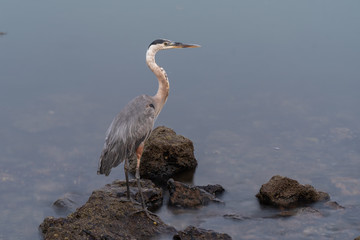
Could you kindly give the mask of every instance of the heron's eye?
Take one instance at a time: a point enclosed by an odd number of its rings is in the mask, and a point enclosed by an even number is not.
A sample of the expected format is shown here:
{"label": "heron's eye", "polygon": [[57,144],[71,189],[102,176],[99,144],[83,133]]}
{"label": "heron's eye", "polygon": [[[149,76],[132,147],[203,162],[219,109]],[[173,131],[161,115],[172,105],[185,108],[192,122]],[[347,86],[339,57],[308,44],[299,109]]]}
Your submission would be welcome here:
{"label": "heron's eye", "polygon": [[168,42],[164,42],[164,45],[167,46],[168,44]]}

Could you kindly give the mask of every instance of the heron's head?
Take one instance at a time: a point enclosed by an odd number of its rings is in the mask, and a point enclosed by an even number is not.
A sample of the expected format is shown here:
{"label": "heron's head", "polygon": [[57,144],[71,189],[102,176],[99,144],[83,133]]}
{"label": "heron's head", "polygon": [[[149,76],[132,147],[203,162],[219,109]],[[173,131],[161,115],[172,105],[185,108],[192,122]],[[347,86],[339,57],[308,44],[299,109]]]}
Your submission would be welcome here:
{"label": "heron's head", "polygon": [[200,47],[200,45],[192,44],[184,44],[179,42],[175,42],[165,39],[159,39],[155,40],[150,44],[148,49],[152,48],[152,50],[156,51],[156,52],[160,50],[178,48],[195,48]]}

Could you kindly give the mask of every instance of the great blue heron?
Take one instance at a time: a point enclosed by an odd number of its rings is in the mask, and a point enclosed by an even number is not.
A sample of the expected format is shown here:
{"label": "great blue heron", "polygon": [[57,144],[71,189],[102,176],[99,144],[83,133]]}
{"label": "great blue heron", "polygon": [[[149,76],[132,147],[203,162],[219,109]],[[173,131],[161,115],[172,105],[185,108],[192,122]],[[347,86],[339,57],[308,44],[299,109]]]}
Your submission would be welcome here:
{"label": "great blue heron", "polygon": [[160,50],[176,48],[195,48],[201,46],[192,44],[183,44],[178,42],[174,42],[164,39],[159,39],[154,41],[150,44],[146,53],[146,62],[148,66],[158,79],[158,91],[154,96],[142,95],[137,97],[128,103],[125,107],[113,120],[107,131],[104,147],[101,154],[97,173],[102,174],[109,175],[112,168],[117,166],[125,160],[124,168],[125,172],[127,191],[127,197],[130,201],[130,195],[128,179],[129,158],[137,158],[135,176],[142,202],[142,207],[148,217],[150,217],[146,207],[141,189],[139,169],[140,165],[140,161],[144,148],[144,144],[151,132],[155,121],[166,101],[169,93],[169,83],[167,75],[164,69],[158,66],[155,61],[155,55]]}

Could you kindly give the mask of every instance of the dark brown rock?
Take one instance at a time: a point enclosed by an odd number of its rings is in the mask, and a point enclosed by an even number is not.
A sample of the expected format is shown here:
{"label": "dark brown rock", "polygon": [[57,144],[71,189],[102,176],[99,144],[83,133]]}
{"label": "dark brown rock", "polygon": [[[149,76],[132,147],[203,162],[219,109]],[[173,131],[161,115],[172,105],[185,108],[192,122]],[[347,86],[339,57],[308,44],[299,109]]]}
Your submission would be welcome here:
{"label": "dark brown rock", "polygon": [[205,190],[205,191],[210,193],[216,196],[221,195],[225,190],[221,185],[217,184],[213,185],[201,186],[197,186],[201,189]]}
{"label": "dark brown rock", "polygon": [[[194,147],[192,141],[180,135],[177,135],[172,129],[161,126],[154,129],[146,143],[140,166],[140,174],[141,178],[151,179],[156,182],[165,183],[170,178],[177,174],[188,170],[192,170],[196,168],[197,162],[194,156]],[[134,175],[135,171],[136,162],[133,158],[130,162],[130,170]]]}
{"label": "dark brown rock", "polygon": [[[165,224],[155,215],[151,216],[156,220],[155,224],[142,210],[141,205],[132,201],[128,201],[123,197],[119,197],[123,192],[123,186],[122,182],[116,181],[111,184],[106,185],[104,188],[94,191],[88,200],[83,206],[79,208],[73,213],[64,218],[46,218],[40,226],[40,230],[43,235],[44,239],[75,239],[73,240],[82,239],[150,239],[163,234],[170,234],[171,236],[177,231],[173,228]],[[153,198],[148,195],[145,199],[148,201]],[[135,187],[131,190],[136,198]],[[145,186],[150,183],[142,182]],[[134,186],[134,180],[130,183]],[[147,191],[144,188],[144,193]]]}
{"label": "dark brown rock", "polygon": [[[145,179],[140,180],[145,203],[147,207],[151,210],[155,210],[162,206],[163,198],[162,189],[156,186],[151,180]],[[119,197],[127,198],[126,187],[126,181],[115,180],[112,184],[108,184],[103,188],[117,195],[115,196]],[[141,203],[141,197],[138,191],[137,181],[134,179],[130,180],[129,179],[130,193],[131,198],[136,200],[137,202]]]}
{"label": "dark brown rock", "polygon": [[178,232],[175,236],[174,234],[173,240],[195,240],[193,239],[200,240],[230,240],[232,239],[228,234],[224,233],[218,233],[211,230],[207,230],[199,228],[196,228],[192,226],[188,226],[185,230]]}
{"label": "dark brown rock", "polygon": [[263,184],[259,192],[256,196],[260,203],[277,207],[282,207],[287,208],[300,206],[306,204],[327,200],[331,197],[326,193],[315,190],[311,185],[301,185],[295,180],[286,177],[278,176],[273,176],[267,184]]}
{"label": "dark brown rock", "polygon": [[178,207],[189,208],[195,208],[203,206],[208,204],[212,201],[219,202],[221,201],[212,194],[196,186],[190,186],[186,184],[169,179],[168,182],[168,187],[170,195],[169,200],[169,205]]}

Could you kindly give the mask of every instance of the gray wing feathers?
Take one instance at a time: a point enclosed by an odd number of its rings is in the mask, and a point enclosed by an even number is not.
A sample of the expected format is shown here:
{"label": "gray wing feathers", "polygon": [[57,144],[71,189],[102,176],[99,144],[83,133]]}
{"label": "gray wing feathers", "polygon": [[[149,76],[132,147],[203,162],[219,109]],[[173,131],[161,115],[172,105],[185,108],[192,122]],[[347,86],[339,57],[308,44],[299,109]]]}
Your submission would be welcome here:
{"label": "gray wing feathers", "polygon": [[102,174],[109,175],[111,168],[118,166],[125,159],[133,158],[136,150],[141,143],[148,138],[153,128],[155,120],[155,112],[152,97],[146,95],[142,95],[129,102],[126,106],[114,119],[107,131],[104,147],[100,157],[98,172],[98,174]]}

